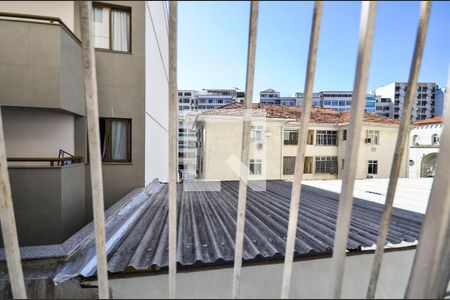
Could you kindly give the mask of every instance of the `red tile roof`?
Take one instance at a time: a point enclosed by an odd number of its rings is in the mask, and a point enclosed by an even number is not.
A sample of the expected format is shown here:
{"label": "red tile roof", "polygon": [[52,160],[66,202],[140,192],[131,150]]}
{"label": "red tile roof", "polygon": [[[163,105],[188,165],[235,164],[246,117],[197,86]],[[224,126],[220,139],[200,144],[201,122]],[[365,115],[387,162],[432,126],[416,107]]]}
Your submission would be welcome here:
{"label": "red tile roof", "polygon": [[441,116],[437,117],[436,117],[423,120],[417,121],[413,124],[418,125],[423,125],[437,123],[441,123],[443,121],[443,117]]}
{"label": "red tile roof", "polygon": [[[298,106],[285,106],[265,104],[257,103],[253,103],[252,108],[255,110],[265,110],[265,117],[270,118],[277,118],[298,120],[301,114],[302,107]],[[350,117],[350,111],[342,112],[330,109],[312,108],[312,110],[310,118],[312,123],[336,124],[349,123]],[[241,116],[242,112],[243,104],[239,103],[232,103],[220,107],[216,109],[209,110],[202,113],[202,115],[236,116]],[[372,123],[393,124],[398,125],[401,121],[370,113],[364,113],[364,121]],[[253,116],[264,115],[257,111],[253,112]]]}

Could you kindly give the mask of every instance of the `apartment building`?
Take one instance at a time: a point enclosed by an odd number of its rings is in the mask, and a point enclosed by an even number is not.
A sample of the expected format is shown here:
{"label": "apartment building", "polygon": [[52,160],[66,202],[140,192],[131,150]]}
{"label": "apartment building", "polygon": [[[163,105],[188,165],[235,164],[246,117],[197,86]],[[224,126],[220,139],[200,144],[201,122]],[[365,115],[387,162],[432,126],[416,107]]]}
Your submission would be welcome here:
{"label": "apartment building", "polygon": [[[250,179],[292,179],[294,174],[295,158],[298,145],[299,116],[302,109],[297,106],[293,107],[272,105],[254,104],[249,167]],[[214,180],[234,180],[238,179],[239,170],[234,163],[239,157],[239,152],[241,140],[239,134],[242,130],[242,106],[238,104],[232,104],[218,109],[205,112],[200,114],[196,122],[196,127],[198,131],[198,152],[197,171],[199,179]],[[341,112],[329,109],[313,108],[309,127],[305,157],[304,179],[338,179],[342,177],[342,172],[345,162],[345,153],[349,123],[350,112]],[[359,179],[374,178],[385,178],[389,176],[398,129],[399,121],[373,114],[365,113],[364,124],[361,133],[361,141],[357,173],[355,177]],[[406,155],[400,176],[405,177],[407,173]]]}
{"label": "apartment building", "polygon": [[434,177],[437,157],[439,152],[440,144],[440,139],[442,131],[442,116],[429,119],[418,121],[414,124],[413,124],[410,132],[409,151],[409,178]]}
{"label": "apartment building", "polygon": [[195,176],[196,164],[196,144],[195,131],[192,126],[192,121],[195,117],[197,113],[205,110],[212,109],[235,102],[241,103],[243,101],[245,93],[236,89],[204,89],[200,91],[192,90],[178,90],[179,103],[178,110],[179,120],[178,136],[179,140],[178,147],[178,155],[179,159],[178,166],[179,179],[191,179]]}
{"label": "apartment building", "polygon": [[[0,92],[6,147],[20,246],[61,243],[92,219],[89,165],[87,142],[84,84],[81,51],[79,7],[77,1],[5,1],[0,3]],[[162,181],[167,181],[168,159],[167,153],[168,141],[168,39],[167,6],[165,2],[112,1],[93,1],[93,25],[96,50],[95,54],[97,75],[105,207],[110,207],[136,187],[143,187],[156,178]]]}
{"label": "apartment building", "polygon": [[279,92],[272,89],[267,89],[265,90],[260,92],[260,103],[266,104],[270,104],[288,106],[293,106],[297,105],[297,101],[296,97],[281,97]]}
{"label": "apartment building", "polygon": [[[353,93],[352,91],[320,91],[320,106],[318,107],[340,111],[349,111],[351,108]],[[371,113],[376,113],[376,96],[368,94],[366,97],[365,111]]]}
{"label": "apartment building", "polygon": [[[322,91],[320,92],[314,92],[312,98],[312,103],[313,107],[317,107],[331,109],[339,111],[347,111],[351,109],[353,91]],[[280,97],[280,93],[272,89],[268,89],[260,92],[260,103],[265,104],[270,104],[286,106],[303,106],[304,102],[304,94],[300,92],[296,92],[294,97]],[[366,101],[365,111],[371,113],[376,113],[376,96],[367,94]]]}
{"label": "apartment building", "polygon": [[[430,82],[421,82],[417,84],[417,90],[416,97],[414,100],[414,104],[411,119],[413,121],[423,120],[434,117],[436,114],[435,110],[436,98],[436,94],[438,87],[436,83]],[[390,118],[399,119],[403,116],[403,107],[406,94],[407,82],[393,82],[382,87],[375,89],[374,93],[381,96],[383,98],[389,98],[392,103],[391,113]]]}
{"label": "apartment building", "polygon": [[386,98],[379,96],[375,96],[376,98],[376,108],[375,113],[382,116],[389,117],[392,115],[393,105],[391,98]]}
{"label": "apartment building", "polygon": [[436,117],[443,116],[444,112],[444,110],[446,110],[448,105],[445,101],[446,94],[448,91],[448,89],[446,88],[438,88],[436,94],[435,111],[435,115]]}
{"label": "apartment building", "polygon": [[[313,107],[320,107],[320,93],[318,92],[313,92],[312,97],[312,103]],[[296,92],[295,95],[297,101],[296,105],[301,106],[305,105],[304,104],[304,93],[300,92]]]}

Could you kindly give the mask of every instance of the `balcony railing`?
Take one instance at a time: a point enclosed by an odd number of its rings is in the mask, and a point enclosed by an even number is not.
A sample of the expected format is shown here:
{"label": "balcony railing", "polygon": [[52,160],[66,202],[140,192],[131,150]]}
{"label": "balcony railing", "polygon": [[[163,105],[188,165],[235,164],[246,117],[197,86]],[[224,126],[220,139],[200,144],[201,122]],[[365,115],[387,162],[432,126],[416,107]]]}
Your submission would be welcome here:
{"label": "balcony railing", "polygon": [[7,158],[8,163],[9,162],[28,162],[26,163],[33,162],[49,162],[51,166],[55,166],[55,163],[57,163],[57,166],[64,165],[66,165],[66,162],[69,162],[70,164],[75,163],[81,163],[83,158],[80,156],[74,156],[72,157],[45,157],[47,158],[41,157],[13,157]]}

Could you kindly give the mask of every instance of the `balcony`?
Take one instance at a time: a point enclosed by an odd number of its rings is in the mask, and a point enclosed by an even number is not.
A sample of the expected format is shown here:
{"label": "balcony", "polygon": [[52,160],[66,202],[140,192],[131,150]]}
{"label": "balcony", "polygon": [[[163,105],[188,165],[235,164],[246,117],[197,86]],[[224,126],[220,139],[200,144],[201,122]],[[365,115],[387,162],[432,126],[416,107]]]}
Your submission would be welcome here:
{"label": "balcony", "polygon": [[7,106],[30,107],[60,109],[84,116],[84,88],[80,41],[58,18],[42,17],[18,14],[0,13],[0,38],[3,42],[0,51],[0,105]]}
{"label": "balcony", "polygon": [[[63,242],[82,227],[85,223],[85,163],[75,163],[63,166],[56,166],[61,160],[56,158],[50,163],[54,166],[48,166],[49,159],[29,159],[7,159],[13,164],[21,163],[21,166],[9,166],[9,173],[20,247],[25,246],[58,244]],[[27,163],[41,163],[48,160],[47,165],[23,165]]]}

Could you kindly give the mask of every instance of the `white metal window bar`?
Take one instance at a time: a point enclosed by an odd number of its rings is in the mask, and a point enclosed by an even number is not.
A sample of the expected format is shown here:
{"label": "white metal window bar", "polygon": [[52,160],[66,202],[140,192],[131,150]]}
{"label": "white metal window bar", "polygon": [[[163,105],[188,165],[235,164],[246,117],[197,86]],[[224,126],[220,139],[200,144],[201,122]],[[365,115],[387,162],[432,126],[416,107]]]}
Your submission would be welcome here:
{"label": "white metal window bar", "polygon": [[239,188],[235,247],[233,281],[233,287],[232,296],[235,300],[240,297],[241,270],[242,266],[243,248],[244,234],[245,216],[247,189],[249,155],[250,135],[250,116],[252,104],[254,80],[254,76],[256,49],[257,25],[259,2],[257,1],[250,1],[250,14],[249,31],[248,46],[247,63],[246,86],[245,91],[243,124],[242,139],[241,162]]}
{"label": "white metal window bar", "polygon": [[89,151],[92,194],[95,234],[96,249],[97,271],[99,298],[105,299],[109,298],[107,266],[107,258],[105,246],[105,225],[102,168],[100,140],[99,125],[98,102],[95,56],[92,23],[92,1],[80,2],[80,16],[82,49],[82,57],[84,70],[85,96]]}
{"label": "white metal window bar", "polygon": [[169,6],[170,11],[169,12],[169,217],[169,291],[169,298],[172,299],[176,298],[176,264],[177,212],[177,190],[176,192],[177,184],[177,125],[178,121],[177,112],[178,103],[177,72],[177,11],[178,5],[177,1],[170,1]]}
{"label": "white metal window bar", "polygon": [[12,292],[14,298],[22,299],[27,297],[25,287],[18,240],[13,204],[11,193],[11,189],[8,170],[6,156],[5,142],[4,135],[2,118],[0,110],[0,178],[1,202],[0,215],[1,227],[7,263],[8,273],[11,286]]}
{"label": "white metal window bar", "polygon": [[404,116],[401,120],[395,148],[386,198],[385,206],[380,224],[375,254],[372,269],[369,285],[366,298],[371,299],[375,298],[376,289],[384,251],[384,246],[386,241],[393,208],[393,204],[397,185],[405,149],[409,144],[407,140],[409,133],[412,111],[417,88],[417,82],[422,58],[431,6],[431,2],[426,1],[422,1],[421,4],[419,23],[409,78],[407,91],[403,109]]}
{"label": "white metal window bar", "polygon": [[303,113],[301,114],[299,144],[297,149],[294,173],[294,182],[292,187],[288,228],[284,265],[281,293],[281,298],[286,299],[289,297],[289,293],[292,273],[294,250],[297,230],[298,214],[301,190],[301,181],[304,170],[304,166],[305,152],[308,134],[308,128],[312,106],[312,97],[318,47],[320,27],[323,6],[321,1],[315,1],[312,20],[306,76],[304,94],[304,102]]}
{"label": "white metal window bar", "polygon": [[344,271],[349,229],[350,225],[353,200],[353,195],[354,183],[358,161],[359,148],[361,137],[361,129],[363,120],[369,69],[371,54],[376,12],[376,1],[362,1],[361,15],[358,52],[351,112],[349,133],[348,136],[349,140],[346,147],[345,159],[346,163],[344,168],[342,185],[339,203],[335,237],[333,251],[332,264],[331,293],[333,298],[340,298],[343,280]]}

